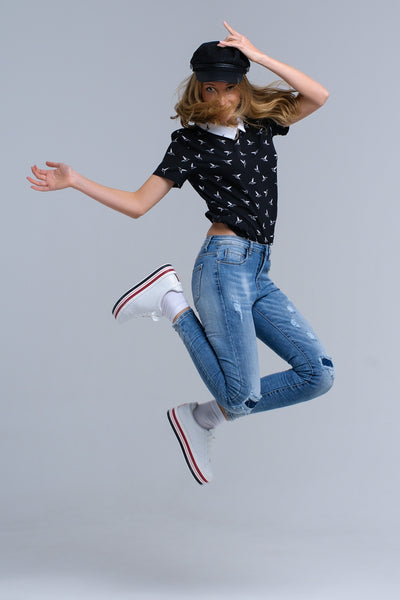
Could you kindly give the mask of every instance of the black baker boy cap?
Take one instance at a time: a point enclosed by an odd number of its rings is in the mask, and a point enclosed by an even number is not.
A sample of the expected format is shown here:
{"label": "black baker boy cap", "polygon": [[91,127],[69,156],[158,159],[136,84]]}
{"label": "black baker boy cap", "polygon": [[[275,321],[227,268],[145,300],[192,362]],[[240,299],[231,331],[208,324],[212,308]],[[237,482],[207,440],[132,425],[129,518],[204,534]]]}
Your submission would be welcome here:
{"label": "black baker boy cap", "polygon": [[242,79],[244,74],[247,73],[250,67],[250,62],[244,54],[237,48],[225,46],[225,47],[218,46],[219,41],[205,42],[195,51],[192,57],[190,65],[194,72],[198,81],[203,82],[210,81],[221,81],[229,83],[239,83]]}

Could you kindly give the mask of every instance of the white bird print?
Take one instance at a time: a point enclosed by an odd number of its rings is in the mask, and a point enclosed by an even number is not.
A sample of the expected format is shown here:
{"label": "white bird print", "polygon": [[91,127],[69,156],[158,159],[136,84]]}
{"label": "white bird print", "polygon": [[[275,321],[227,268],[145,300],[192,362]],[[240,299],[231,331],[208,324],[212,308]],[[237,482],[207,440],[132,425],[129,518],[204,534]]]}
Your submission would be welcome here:
{"label": "white bird print", "polygon": [[237,174],[232,175],[235,177],[235,178],[239,180],[241,176],[241,173]]}
{"label": "white bird print", "polygon": [[268,162],[268,155],[266,155],[260,159],[263,160],[261,161]]}
{"label": "white bird print", "polygon": [[188,138],[183,135],[181,136],[182,138],[182,140],[186,141],[184,142],[189,141]]}
{"label": "white bird print", "polygon": [[200,180],[204,180],[205,178],[206,177],[200,174],[198,174],[198,176]]}
{"label": "white bird print", "polygon": [[246,140],[249,147],[250,146],[254,144],[254,141]]}
{"label": "white bird print", "polygon": [[237,206],[235,204],[229,201],[228,202],[227,204],[230,209],[230,207]]}
{"label": "white bird print", "polygon": [[260,204],[259,203],[255,203],[256,208],[259,210],[260,206]]}
{"label": "white bird print", "polygon": [[221,199],[221,197],[219,191],[218,190],[215,194],[214,192],[214,197],[219,198],[217,199]]}
{"label": "white bird print", "polygon": [[258,150],[254,151],[251,151],[251,154],[256,155],[258,154]]}
{"label": "white bird print", "polygon": [[262,197],[261,196],[261,195],[256,189],[255,194],[255,196],[258,198]]}
{"label": "white bird print", "polygon": [[166,167],[161,169],[164,174],[169,168],[170,167]]}
{"label": "white bird print", "polygon": [[256,183],[255,178],[254,180],[254,176],[251,181],[248,183],[251,185],[255,185]]}
{"label": "white bird print", "polygon": [[250,218],[255,221],[257,220],[257,216],[253,215],[250,215]]}
{"label": "white bird print", "polygon": [[222,176],[216,175],[214,175],[214,178],[219,182],[222,178]]}
{"label": "white bird print", "polygon": [[270,220],[270,225],[271,225],[275,224],[276,220]]}
{"label": "white bird print", "polygon": [[191,159],[185,157],[183,154],[182,158],[182,162],[187,162]]}
{"label": "white bird print", "polygon": [[264,140],[263,144],[267,146],[269,146],[270,145],[268,141],[269,140]]}
{"label": "white bird print", "polygon": [[219,141],[223,144],[227,143],[226,142],[226,140],[224,139],[218,139],[218,141]]}
{"label": "white bird print", "polygon": [[241,220],[237,215],[235,224],[237,224],[242,222],[242,218]]}
{"label": "white bird print", "polygon": [[171,148],[168,152],[169,155],[174,156],[175,156],[175,154],[172,150]]}
{"label": "white bird print", "polygon": [[273,199],[272,198],[269,202],[269,206],[270,204],[272,207],[273,203]]}
{"label": "white bird print", "polygon": [[231,165],[232,161],[232,159],[224,159],[223,162],[227,163],[225,164]]}
{"label": "white bird print", "polygon": [[210,168],[216,168],[219,166],[212,163],[210,163]]}
{"label": "white bird print", "polygon": [[240,162],[244,165],[242,166],[246,167],[246,160],[244,159],[240,159]]}
{"label": "white bird print", "polygon": [[275,174],[277,171],[277,166],[273,167],[271,169]]}
{"label": "white bird print", "polygon": [[195,167],[194,163],[192,162],[190,166],[191,169],[194,169]]}
{"label": "white bird print", "polygon": [[182,174],[182,173],[187,171],[188,170],[181,168],[183,167],[178,167],[180,173]]}
{"label": "white bird print", "polygon": [[207,151],[208,152],[212,154],[214,153],[215,149],[216,148],[210,148],[206,149]]}
{"label": "white bird print", "polygon": [[199,189],[203,191],[205,190],[205,186],[203,186],[199,185]]}
{"label": "white bird print", "polygon": [[204,140],[200,139],[198,140],[201,145],[202,143],[202,145],[206,143]]}
{"label": "white bird print", "polygon": [[228,156],[233,153],[230,151],[224,151],[224,155],[225,154]]}
{"label": "white bird print", "polygon": [[268,191],[268,189],[265,189],[267,190],[263,190],[265,191],[263,192],[265,197],[267,197]]}
{"label": "white bird print", "polygon": [[198,155],[195,155],[196,160],[197,159],[201,159],[202,158],[200,153],[196,154]]}
{"label": "white bird print", "polygon": [[243,151],[239,151],[240,155],[242,156],[246,156],[246,153],[242,152]]}
{"label": "white bird print", "polygon": [[257,164],[255,168],[254,167],[255,172],[260,173],[259,167]]}
{"label": "white bird print", "polygon": [[228,191],[231,191],[232,186],[222,186],[223,188],[224,189]]}
{"label": "white bird print", "polygon": [[262,182],[264,182],[269,178],[267,176],[263,175],[262,176]]}
{"label": "white bird print", "polygon": [[245,189],[242,191],[246,194],[249,194],[249,190]]}

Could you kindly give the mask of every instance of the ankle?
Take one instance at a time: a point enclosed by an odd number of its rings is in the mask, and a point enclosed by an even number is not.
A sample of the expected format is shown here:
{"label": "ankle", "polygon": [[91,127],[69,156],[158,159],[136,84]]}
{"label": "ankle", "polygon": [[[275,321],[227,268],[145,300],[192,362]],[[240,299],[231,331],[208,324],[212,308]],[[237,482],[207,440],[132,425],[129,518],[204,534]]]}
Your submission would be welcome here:
{"label": "ankle", "polygon": [[189,310],[190,307],[188,305],[187,307],[180,311],[174,318],[172,322],[173,324],[177,320],[179,316],[188,310]]}
{"label": "ankle", "polygon": [[166,293],[163,297],[161,301],[161,309],[162,315],[168,319],[173,324],[177,318],[181,313],[190,308],[188,303],[185,298],[183,292],[171,290]]}

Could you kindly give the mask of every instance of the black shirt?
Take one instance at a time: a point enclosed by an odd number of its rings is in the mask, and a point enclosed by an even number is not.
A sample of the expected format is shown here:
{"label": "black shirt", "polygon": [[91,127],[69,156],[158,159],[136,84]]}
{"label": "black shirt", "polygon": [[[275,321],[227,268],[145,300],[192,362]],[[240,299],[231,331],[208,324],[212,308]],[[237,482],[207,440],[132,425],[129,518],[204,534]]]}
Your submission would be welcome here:
{"label": "black shirt", "polygon": [[237,139],[232,139],[206,131],[198,126],[176,130],[171,135],[172,141],[163,159],[153,174],[172,180],[179,189],[187,179],[193,187],[206,202],[208,209],[206,216],[210,221],[224,223],[239,236],[265,244],[272,244],[274,237],[274,231],[277,214],[277,156],[272,139],[274,135],[286,135],[289,129],[270,119],[256,120],[253,125],[245,124],[245,131],[238,130]]}

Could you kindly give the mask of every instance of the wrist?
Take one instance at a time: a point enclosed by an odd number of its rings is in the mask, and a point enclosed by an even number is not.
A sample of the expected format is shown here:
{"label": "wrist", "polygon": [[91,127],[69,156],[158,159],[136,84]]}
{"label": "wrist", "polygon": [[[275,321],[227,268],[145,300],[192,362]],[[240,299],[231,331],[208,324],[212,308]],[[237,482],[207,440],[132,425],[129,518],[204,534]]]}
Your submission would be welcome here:
{"label": "wrist", "polygon": [[82,176],[78,173],[72,169],[71,168],[71,172],[69,176],[69,187],[79,190],[82,182]]}
{"label": "wrist", "polygon": [[260,52],[259,52],[256,57],[253,61],[262,66],[266,68],[270,68],[271,64],[272,66],[273,59],[264,53]]}

